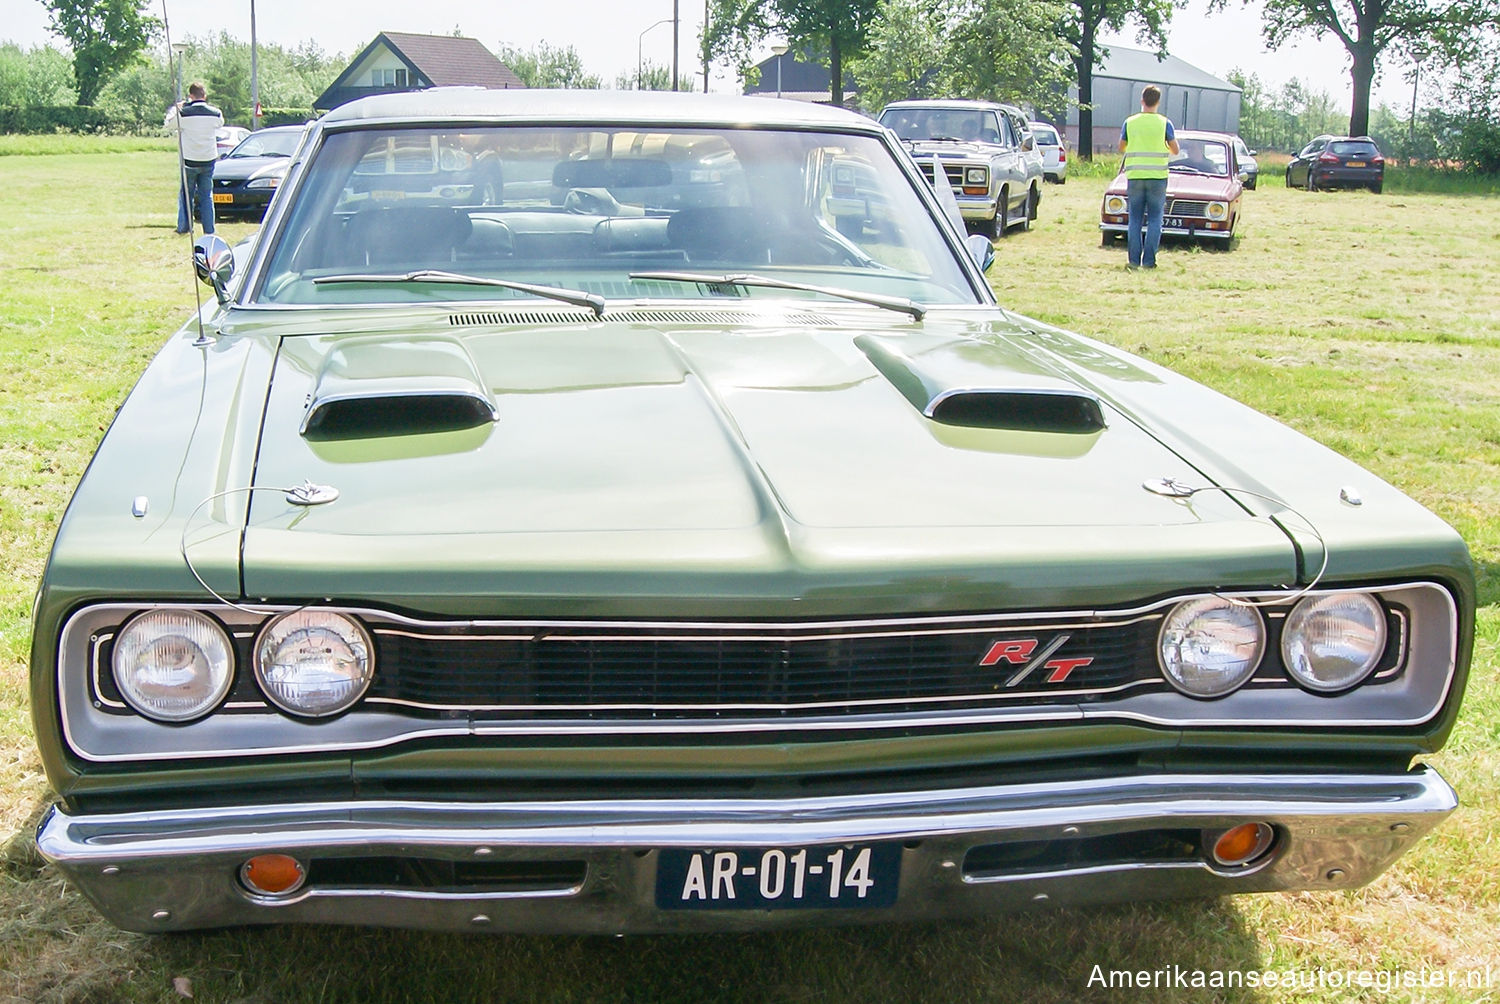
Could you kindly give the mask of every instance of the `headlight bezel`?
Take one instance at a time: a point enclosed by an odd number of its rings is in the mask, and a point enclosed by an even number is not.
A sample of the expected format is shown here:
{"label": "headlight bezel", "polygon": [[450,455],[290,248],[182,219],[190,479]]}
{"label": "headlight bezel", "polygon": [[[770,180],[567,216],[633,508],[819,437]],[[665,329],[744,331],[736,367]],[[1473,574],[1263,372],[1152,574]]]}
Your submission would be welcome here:
{"label": "headlight bezel", "polygon": [[[1253,678],[1263,663],[1269,646],[1269,634],[1265,618],[1256,605],[1217,595],[1205,595],[1185,598],[1171,607],[1163,619],[1157,635],[1156,654],[1160,674],[1173,689],[1189,698],[1205,701],[1221,700],[1236,692]],[[1167,649],[1169,631],[1184,626],[1179,619],[1187,620],[1183,613],[1195,608],[1210,608],[1228,614],[1239,615],[1243,622],[1238,629],[1254,631],[1253,654],[1243,660],[1244,664],[1217,687],[1196,689],[1186,680],[1174,672],[1168,664]]]}
{"label": "headlight bezel", "polygon": [[1205,208],[1205,214],[1208,219],[1215,222],[1220,222],[1228,218],[1228,203],[1221,201],[1209,201]]}
{"label": "headlight bezel", "polygon": [[[358,705],[363,699],[374,679],[376,655],[372,634],[359,619],[350,613],[326,608],[307,607],[282,612],[264,622],[257,631],[251,651],[251,670],[257,686],[269,705],[294,718],[300,719],[323,720],[341,715]],[[325,622],[317,627],[328,631],[328,622],[340,622],[349,627],[364,655],[360,672],[351,689],[342,699],[322,707],[311,708],[289,699],[284,691],[285,683],[268,678],[268,645],[275,649],[288,642],[291,634],[309,629],[294,627],[278,640],[272,637],[284,626],[305,618],[323,618]]]}
{"label": "headlight bezel", "polygon": [[[1324,696],[1336,695],[1354,689],[1367,680],[1379,667],[1389,646],[1390,634],[1385,606],[1371,593],[1360,590],[1340,590],[1303,597],[1288,613],[1282,625],[1278,642],[1278,653],[1285,673],[1293,683],[1307,691]],[[1352,601],[1359,602],[1372,616],[1368,626],[1373,638],[1369,653],[1355,672],[1347,674],[1332,682],[1324,682],[1308,672],[1298,668],[1300,661],[1293,649],[1298,642],[1307,640],[1308,630],[1299,630],[1300,621],[1324,613],[1321,609]]]}
{"label": "headlight bezel", "polygon": [[1106,214],[1113,215],[1121,215],[1128,213],[1128,202],[1124,196],[1116,194],[1107,194],[1104,199],[1104,210]]}
{"label": "headlight bezel", "polygon": [[987,186],[989,182],[989,169],[982,166],[969,166],[964,168],[964,186]]}
{"label": "headlight bezel", "polygon": [[[190,608],[160,607],[140,611],[124,622],[113,639],[110,660],[111,679],[123,702],[140,716],[155,722],[176,725],[191,723],[210,715],[221,706],[232,690],[238,673],[237,653],[229,631],[217,619],[202,611]],[[205,633],[202,640],[217,644],[221,651],[216,653],[203,652],[209,672],[219,674],[202,696],[180,712],[163,711],[160,706],[153,706],[138,690],[139,682],[130,680],[128,669],[122,670],[122,662],[155,644],[173,637],[180,637],[187,626],[170,624],[174,619],[191,622],[192,626]],[[149,644],[133,644],[132,632],[146,631],[154,621],[167,621]],[[222,669],[215,669],[215,662],[222,663]]]}

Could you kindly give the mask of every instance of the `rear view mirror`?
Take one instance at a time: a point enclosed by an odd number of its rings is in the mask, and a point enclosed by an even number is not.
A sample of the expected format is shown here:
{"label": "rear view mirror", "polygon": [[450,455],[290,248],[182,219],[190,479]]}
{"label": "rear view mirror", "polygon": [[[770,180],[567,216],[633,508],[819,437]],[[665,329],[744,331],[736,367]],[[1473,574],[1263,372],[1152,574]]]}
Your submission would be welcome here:
{"label": "rear view mirror", "polygon": [[555,187],[564,189],[583,188],[605,188],[609,189],[665,187],[672,183],[671,167],[664,161],[639,158],[625,159],[564,161],[555,165],[552,182]]}
{"label": "rear view mirror", "polygon": [[229,297],[227,287],[234,273],[233,252],[226,241],[214,234],[207,234],[195,240],[193,257],[195,270],[199,279],[213,287],[219,303],[226,303]]}

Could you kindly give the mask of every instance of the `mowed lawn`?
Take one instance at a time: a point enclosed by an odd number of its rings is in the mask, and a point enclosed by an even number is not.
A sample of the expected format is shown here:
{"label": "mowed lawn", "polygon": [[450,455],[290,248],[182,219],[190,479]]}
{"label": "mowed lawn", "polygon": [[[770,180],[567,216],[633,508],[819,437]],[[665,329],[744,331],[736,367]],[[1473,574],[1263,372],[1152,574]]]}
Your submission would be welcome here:
{"label": "mowed lawn", "polygon": [[[131,1002],[201,1002],[646,1001],[930,1002],[1213,1001],[1500,1001],[1500,840],[1500,689],[1495,684],[1500,616],[1500,198],[1405,194],[1394,177],[1383,194],[1285,192],[1274,176],[1246,196],[1242,238],[1230,253],[1168,246],[1155,273],[1126,271],[1123,248],[1101,249],[1095,223],[1103,180],[1078,177],[1046,189],[1038,227],[999,242],[991,279],[1001,301],[1016,310],[1139,351],[1270,413],[1362,463],[1431,507],[1463,532],[1477,560],[1482,606],[1475,663],[1463,716],[1448,749],[1430,759],[1457,788],[1465,806],[1380,879],[1361,891],[1040,912],[955,924],[684,937],[580,938],[440,935],[336,928],[245,930],[148,937],[115,931],[34,854],[30,833],[50,797],[31,738],[26,685],[30,601],[58,518],[100,435],[143,365],[196,302],[186,239],[174,235],[173,159],[165,151],[7,155],[0,145],[0,769],[0,1001]],[[1312,987],[1106,989],[1094,969],[1202,973],[1269,971]],[[1464,986],[1469,970],[1489,971],[1488,986]],[[232,240],[252,228],[234,223],[220,228]]]}

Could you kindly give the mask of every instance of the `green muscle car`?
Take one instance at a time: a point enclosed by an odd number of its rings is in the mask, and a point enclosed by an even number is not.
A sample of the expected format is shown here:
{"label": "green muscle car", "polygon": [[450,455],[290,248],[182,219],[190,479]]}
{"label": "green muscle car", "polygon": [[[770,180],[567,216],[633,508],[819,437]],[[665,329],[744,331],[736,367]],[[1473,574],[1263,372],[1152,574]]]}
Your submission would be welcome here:
{"label": "green muscle car", "polygon": [[1454,792],[1416,757],[1441,748],[1455,721],[1470,660],[1475,598],[1469,553],[1452,529],[1386,483],[1283,426],[1148,361],[1001,309],[983,278],[990,242],[965,236],[894,135],[869,119],[818,106],[710,96],[442,89],[352,102],[311,125],[256,239],[237,248],[203,237],[195,263],[217,295],[164,346],[116,417],[62,521],[37,599],[32,664],[34,726],[57,802],[39,826],[39,848],[116,925],[146,933],[237,924],[352,923],[443,929],[619,933],[926,919],[1048,905],[1355,886],[1369,881],[1456,807]]}

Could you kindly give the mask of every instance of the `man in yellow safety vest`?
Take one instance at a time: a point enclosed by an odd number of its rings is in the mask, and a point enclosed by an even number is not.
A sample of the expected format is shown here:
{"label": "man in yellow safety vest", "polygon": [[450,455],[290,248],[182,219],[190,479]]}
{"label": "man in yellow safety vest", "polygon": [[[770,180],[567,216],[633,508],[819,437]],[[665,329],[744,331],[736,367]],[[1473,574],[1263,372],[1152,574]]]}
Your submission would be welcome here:
{"label": "man in yellow safety vest", "polygon": [[1162,98],[1160,88],[1149,84],[1142,91],[1141,112],[1126,119],[1122,127],[1119,148],[1124,157],[1124,171],[1126,175],[1128,211],[1127,238],[1129,267],[1155,268],[1165,206],[1170,156],[1180,152],[1172,122],[1156,111]]}

